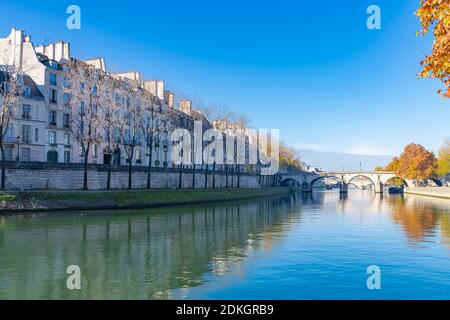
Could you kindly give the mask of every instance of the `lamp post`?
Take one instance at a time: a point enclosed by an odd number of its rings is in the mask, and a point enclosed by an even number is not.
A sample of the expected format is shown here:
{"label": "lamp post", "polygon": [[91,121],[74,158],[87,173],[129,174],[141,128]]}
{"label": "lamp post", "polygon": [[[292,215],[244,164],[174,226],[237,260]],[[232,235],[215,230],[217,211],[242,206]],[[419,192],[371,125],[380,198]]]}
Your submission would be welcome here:
{"label": "lamp post", "polygon": [[17,136],[17,152],[16,161],[20,161],[20,141],[21,137],[19,136]]}

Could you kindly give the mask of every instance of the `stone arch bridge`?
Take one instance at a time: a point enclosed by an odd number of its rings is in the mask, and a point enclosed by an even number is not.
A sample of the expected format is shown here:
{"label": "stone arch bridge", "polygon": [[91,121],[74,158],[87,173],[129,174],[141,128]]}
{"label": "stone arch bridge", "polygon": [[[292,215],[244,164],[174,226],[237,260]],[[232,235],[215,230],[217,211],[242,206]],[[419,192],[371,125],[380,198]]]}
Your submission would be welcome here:
{"label": "stone arch bridge", "polygon": [[[336,180],[341,193],[347,193],[349,184],[352,184],[352,181],[359,178],[364,178],[373,184],[373,190],[377,193],[382,193],[386,183],[395,178],[399,178],[395,173],[386,171],[380,172],[331,172],[320,174],[304,172],[300,173],[286,173],[280,174],[280,184],[301,187],[303,192],[308,192],[312,191],[313,186],[316,182],[327,178]],[[403,180],[406,186],[410,186],[413,182]]]}

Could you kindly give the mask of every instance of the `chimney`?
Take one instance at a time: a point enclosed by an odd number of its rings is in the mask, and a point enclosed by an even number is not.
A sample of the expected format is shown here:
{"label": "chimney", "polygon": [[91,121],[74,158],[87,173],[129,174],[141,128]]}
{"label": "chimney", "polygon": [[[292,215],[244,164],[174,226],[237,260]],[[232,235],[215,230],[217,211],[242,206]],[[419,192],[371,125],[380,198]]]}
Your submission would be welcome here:
{"label": "chimney", "polygon": [[172,109],[174,106],[174,94],[170,91],[166,90],[165,92],[164,90],[164,100],[167,106]]}
{"label": "chimney", "polygon": [[54,49],[54,60],[59,61],[60,61],[63,59],[64,59],[68,60],[70,57],[69,48],[69,44],[62,41],[61,41],[54,44],[53,43]]}
{"label": "chimney", "polygon": [[[16,66],[17,68],[21,69],[22,65],[23,55],[23,50],[24,32],[21,30],[19,30],[12,27],[10,36],[10,42],[13,46],[13,55],[12,60],[13,58],[12,64]],[[10,65],[11,61],[6,63]]]}
{"label": "chimney", "polygon": [[146,90],[151,94],[157,97],[162,100],[164,100],[164,81],[160,80],[149,80],[143,82],[144,88]]}
{"label": "chimney", "polygon": [[55,44],[52,43],[45,47],[44,48],[44,54],[51,60],[55,60]]}
{"label": "chimney", "polygon": [[179,105],[179,107],[180,111],[190,116],[192,111],[192,101],[190,100],[180,100]]}
{"label": "chimney", "polygon": [[68,43],[64,42],[63,45],[63,58],[67,60],[71,59],[70,58],[70,43]]}
{"label": "chimney", "polygon": [[95,67],[97,69],[101,70],[105,72],[107,71],[106,66],[106,64],[104,58],[100,58],[102,57],[88,60],[84,60],[84,62]]}

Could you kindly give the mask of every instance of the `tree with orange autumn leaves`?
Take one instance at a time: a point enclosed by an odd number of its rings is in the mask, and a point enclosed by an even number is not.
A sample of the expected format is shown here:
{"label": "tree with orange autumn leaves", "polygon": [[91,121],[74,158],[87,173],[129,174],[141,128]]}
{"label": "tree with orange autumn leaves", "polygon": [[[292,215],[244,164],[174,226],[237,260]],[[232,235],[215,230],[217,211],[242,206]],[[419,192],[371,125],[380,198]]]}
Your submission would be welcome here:
{"label": "tree with orange autumn leaves", "polygon": [[425,36],[432,29],[434,40],[431,53],[424,58],[421,62],[423,69],[419,74],[419,77],[440,79],[445,84],[445,91],[439,90],[439,94],[442,94],[445,98],[450,98],[450,1],[446,0],[420,0],[420,7],[417,11],[416,14],[420,21],[422,28],[418,34]]}
{"label": "tree with orange autumn leaves", "polygon": [[437,164],[437,160],[434,154],[419,144],[411,143],[405,147],[402,154],[398,157],[394,157],[392,161],[386,166],[386,170],[395,172],[399,176],[404,179],[408,179],[416,181],[428,179],[434,177],[436,174]]}

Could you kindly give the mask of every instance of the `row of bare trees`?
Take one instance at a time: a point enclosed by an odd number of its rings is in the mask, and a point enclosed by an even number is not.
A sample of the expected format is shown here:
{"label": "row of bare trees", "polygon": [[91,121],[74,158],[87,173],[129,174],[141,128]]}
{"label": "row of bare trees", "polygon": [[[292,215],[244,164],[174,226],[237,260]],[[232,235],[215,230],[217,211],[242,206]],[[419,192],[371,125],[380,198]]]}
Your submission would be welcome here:
{"label": "row of bare trees", "polygon": [[[120,153],[116,150],[124,151],[128,160],[128,188],[132,189],[132,181],[133,161],[137,147],[144,145],[148,156],[147,177],[147,188],[151,188],[151,179],[153,159],[153,152],[159,145],[162,137],[167,141],[170,127],[180,127],[185,128],[192,132],[194,119],[190,116],[176,110],[166,108],[164,102],[143,89],[139,82],[121,78],[117,78],[101,69],[79,60],[62,61],[66,113],[70,110],[71,126],[74,139],[79,144],[83,167],[83,189],[88,190],[88,165],[93,146],[100,147],[107,160],[107,175],[106,188],[110,190],[113,164]],[[8,70],[4,70],[0,88],[1,115],[0,122],[0,148],[2,156],[1,190],[5,189],[5,139],[8,132],[9,124],[22,104],[22,96],[23,76],[20,71],[8,66]],[[248,125],[248,119],[233,113],[224,107],[209,106],[202,109],[204,119],[211,122],[217,119],[226,120],[244,127]],[[226,177],[226,186],[240,186],[241,166],[237,165],[225,165],[223,169]],[[212,187],[216,186],[216,173],[217,167],[214,162],[212,169],[208,166],[204,166],[204,185],[208,188],[208,175],[212,174]],[[192,169],[192,185],[195,189],[195,176],[197,169],[193,164]],[[182,184],[182,177],[183,165],[179,165],[179,188]]]}
{"label": "row of bare trees", "polygon": [[111,177],[112,165],[118,149],[123,145],[128,161],[128,188],[132,189],[132,169],[136,148],[144,142],[149,159],[147,177],[147,189],[151,186],[152,157],[155,141],[159,139],[160,135],[168,133],[168,124],[167,114],[162,112],[163,102],[146,91],[136,82],[117,79],[102,70],[78,60],[71,60],[66,62],[64,66],[65,73],[65,90],[70,96],[68,104],[72,112],[72,120],[75,140],[80,144],[84,164],[83,185],[84,190],[88,190],[88,164],[90,151],[93,145],[105,144],[104,150],[108,160],[107,189],[111,189]]}

